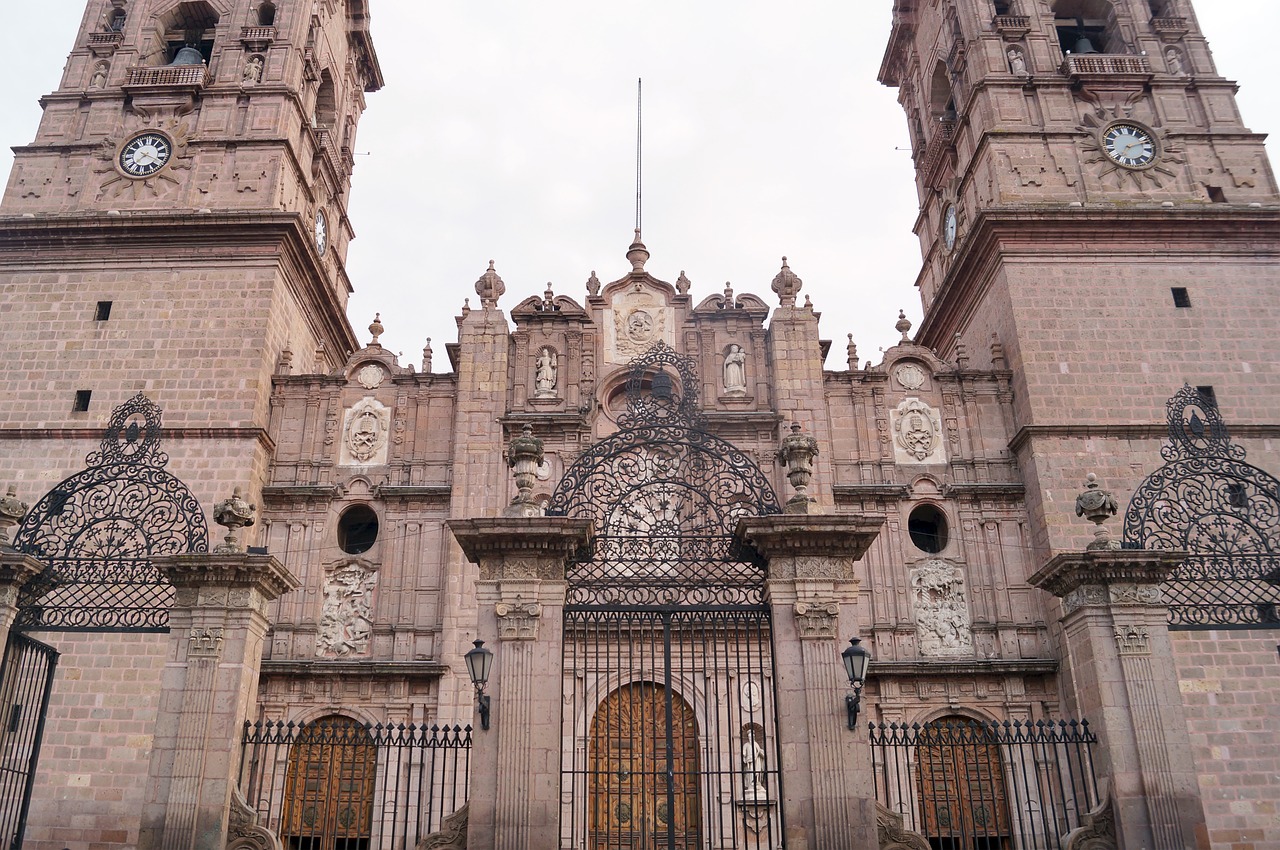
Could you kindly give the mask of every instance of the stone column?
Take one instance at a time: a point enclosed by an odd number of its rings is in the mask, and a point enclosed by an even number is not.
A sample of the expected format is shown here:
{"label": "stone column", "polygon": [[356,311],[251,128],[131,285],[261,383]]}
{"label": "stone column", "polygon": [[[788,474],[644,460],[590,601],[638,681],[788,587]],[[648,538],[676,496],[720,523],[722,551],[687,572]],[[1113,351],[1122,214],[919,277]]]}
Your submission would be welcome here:
{"label": "stone column", "polygon": [[229,552],[156,557],[153,562],[177,589],[170,615],[170,650],[164,671],[139,842],[140,850],[224,850],[228,842],[228,824],[237,783],[243,725],[255,703],[269,603],[299,583],[273,556]]}
{"label": "stone column", "polygon": [[1099,773],[1109,777],[1118,846],[1123,850],[1179,850],[1206,845],[1204,815],[1167,623],[1168,614],[1160,588],[1186,553],[1101,548],[1054,557],[1028,581],[1062,599],[1063,673],[1074,706],[1098,737]]}
{"label": "stone column", "polygon": [[555,850],[559,847],[562,651],[566,561],[590,542],[590,524],[584,520],[530,516],[505,517],[449,521],[449,526],[469,560],[480,567],[475,596],[478,607],[478,638],[491,642],[494,660],[487,691],[491,699],[491,729],[475,731],[466,846],[472,850]]}
{"label": "stone column", "polygon": [[860,719],[858,730],[848,730],[845,698],[850,690],[840,655],[848,640],[858,632],[857,604],[859,584],[853,568],[877,536],[882,521],[851,516],[787,515],[743,519],[737,531],[740,541],[768,560],[767,594],[772,616],[775,674],[780,763],[784,778],[783,810],[786,846],[826,850],[874,850],[878,847],[871,753],[868,738]]}

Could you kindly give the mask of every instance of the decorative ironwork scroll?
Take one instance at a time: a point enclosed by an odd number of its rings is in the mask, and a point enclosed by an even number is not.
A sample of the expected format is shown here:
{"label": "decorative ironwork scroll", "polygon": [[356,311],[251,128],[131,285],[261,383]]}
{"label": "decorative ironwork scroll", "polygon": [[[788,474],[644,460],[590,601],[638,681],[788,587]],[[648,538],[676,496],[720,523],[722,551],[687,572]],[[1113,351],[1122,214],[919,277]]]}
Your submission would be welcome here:
{"label": "decorative ironwork scroll", "polygon": [[1166,463],[1138,486],[1125,514],[1123,545],[1127,548],[1186,550],[1191,554],[1164,586],[1172,628],[1245,627],[1280,624],[1280,480],[1245,462],[1245,449],[1232,443],[1215,403],[1186,385],[1167,403],[1169,443],[1161,450]]}
{"label": "decorative ironwork scroll", "polygon": [[161,409],[141,393],[115,409],[99,449],[87,456],[85,469],[61,481],[34,506],[15,535],[15,548],[44,560],[46,571],[23,591],[16,626],[28,630],[166,630],[173,589],[149,560],[156,555],[207,551],[208,537],[203,509],[184,483],[165,469],[169,457],[160,449]]}
{"label": "decorative ironwork scroll", "polygon": [[[588,561],[570,567],[570,604],[758,604],[764,577],[762,566],[745,560],[733,550],[732,535],[740,517],[780,513],[776,494],[757,465],[734,445],[700,428],[696,394],[697,376],[691,359],[682,357],[660,342],[633,363],[627,384],[628,404],[621,431],[594,445],[568,470],[548,505],[548,514],[591,519],[597,540]],[[678,386],[667,368],[679,376]]]}

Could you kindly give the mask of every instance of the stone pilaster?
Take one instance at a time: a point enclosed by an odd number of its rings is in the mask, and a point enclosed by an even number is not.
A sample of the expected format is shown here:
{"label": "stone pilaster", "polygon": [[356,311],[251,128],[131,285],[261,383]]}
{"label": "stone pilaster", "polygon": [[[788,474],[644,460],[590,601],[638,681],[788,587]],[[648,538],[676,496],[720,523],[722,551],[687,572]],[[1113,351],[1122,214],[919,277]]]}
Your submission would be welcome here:
{"label": "stone pilaster", "polygon": [[1114,806],[1118,845],[1127,850],[1180,850],[1204,845],[1205,840],[1203,811],[1167,622],[1168,613],[1160,587],[1185,556],[1182,552],[1100,549],[1054,557],[1028,581],[1062,599],[1063,665],[1068,696],[1099,738],[1100,773],[1109,777]]}
{"label": "stone pilaster", "polygon": [[0,637],[7,635],[17,615],[17,602],[22,589],[33,579],[41,573],[44,567],[43,563],[34,557],[5,549],[0,549]]}
{"label": "stone pilaster", "polygon": [[139,845],[142,850],[223,850],[227,846],[229,818],[237,782],[243,724],[255,703],[269,603],[299,583],[273,556],[238,553],[162,556],[153,561],[177,589],[170,615],[170,651],[162,677],[160,705],[152,753]]}
{"label": "stone pilaster", "polygon": [[478,607],[478,637],[487,641],[497,640],[488,688],[491,699],[491,729],[476,731],[472,760],[472,777],[493,777],[493,781],[473,782],[469,806],[467,839],[470,850],[557,850],[559,842],[561,726],[560,711],[566,561],[589,542],[590,528],[588,521],[546,517],[503,517],[449,521],[449,527],[469,560],[480,567],[475,596]]}
{"label": "stone pilaster", "polygon": [[871,755],[866,732],[848,730],[845,700],[849,688],[840,654],[846,641],[858,631],[857,601],[859,584],[853,568],[878,534],[881,521],[849,516],[785,515],[744,519],[737,530],[740,541],[768,560],[768,602],[771,606],[775,653],[777,716],[785,719],[778,729],[781,766],[785,776],[783,808],[787,845],[823,850],[873,850],[878,846]]}

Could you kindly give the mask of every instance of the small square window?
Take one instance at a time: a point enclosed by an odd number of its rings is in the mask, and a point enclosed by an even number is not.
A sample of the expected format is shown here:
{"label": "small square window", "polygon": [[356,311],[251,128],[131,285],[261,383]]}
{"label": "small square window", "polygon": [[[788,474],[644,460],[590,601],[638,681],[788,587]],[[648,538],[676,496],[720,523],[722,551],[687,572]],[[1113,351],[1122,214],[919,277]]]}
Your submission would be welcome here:
{"label": "small square window", "polygon": [[1228,203],[1224,192],[1222,188],[1218,186],[1206,186],[1210,202],[1215,203]]}
{"label": "small square window", "polygon": [[98,301],[96,306],[95,321],[105,321],[109,320],[113,302],[109,301]]}
{"label": "small square window", "polygon": [[73,406],[73,412],[87,412],[89,408],[91,397],[91,390],[76,390]]}
{"label": "small square window", "polygon": [[1196,386],[1197,392],[1205,405],[1216,408],[1218,404],[1213,386]]}
{"label": "small square window", "polygon": [[1178,308],[1191,308],[1191,301],[1189,297],[1188,289],[1183,287],[1173,287],[1171,290],[1174,306]]}

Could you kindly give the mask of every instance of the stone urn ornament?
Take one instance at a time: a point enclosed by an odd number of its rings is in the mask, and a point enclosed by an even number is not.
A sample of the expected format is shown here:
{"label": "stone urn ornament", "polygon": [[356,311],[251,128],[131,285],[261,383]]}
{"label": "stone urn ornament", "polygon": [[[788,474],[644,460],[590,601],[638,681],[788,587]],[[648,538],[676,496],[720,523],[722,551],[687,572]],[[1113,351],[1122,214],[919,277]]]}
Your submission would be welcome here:
{"label": "stone urn ornament", "polygon": [[1105,524],[1108,519],[1116,515],[1118,511],[1118,503],[1112,493],[1102,488],[1095,474],[1089,472],[1084,488],[1076,500],[1076,513],[1095,524],[1095,540],[1087,546],[1087,550],[1111,550],[1120,548],[1119,541],[1112,540],[1110,533]]}
{"label": "stone urn ornament", "polygon": [[239,544],[237,536],[240,529],[254,525],[255,506],[246,502],[242,497],[241,487],[234,487],[232,496],[217,503],[214,509],[214,519],[216,523],[229,529],[224,541],[213,549],[215,554],[229,554],[243,551]]}
{"label": "stone urn ornament", "polygon": [[803,514],[808,513],[810,503],[814,501],[806,492],[812,477],[814,459],[818,454],[818,445],[816,439],[801,433],[801,425],[791,424],[791,433],[784,437],[775,458],[785,467],[789,482],[797,492],[786,504],[784,512],[790,514]]}
{"label": "stone urn ornament", "polygon": [[22,522],[28,511],[28,505],[17,498],[15,485],[10,484],[7,489],[5,496],[0,499],[0,548],[8,548],[10,544],[9,530]]}
{"label": "stone urn ornament", "polygon": [[533,436],[531,425],[523,425],[521,434],[512,439],[508,449],[508,464],[513,471],[518,493],[504,513],[508,516],[519,516],[530,517],[543,515],[543,508],[533,500],[533,490],[537,477],[537,471],[543,462],[543,441]]}

